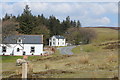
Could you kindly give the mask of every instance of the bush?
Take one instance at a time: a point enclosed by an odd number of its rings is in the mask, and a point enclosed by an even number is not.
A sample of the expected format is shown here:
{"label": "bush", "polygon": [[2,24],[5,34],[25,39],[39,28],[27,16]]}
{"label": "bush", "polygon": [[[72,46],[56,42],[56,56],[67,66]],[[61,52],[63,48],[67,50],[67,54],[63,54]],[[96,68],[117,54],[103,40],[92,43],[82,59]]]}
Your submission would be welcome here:
{"label": "bush", "polygon": [[92,41],[96,36],[95,30],[94,32],[92,29],[82,28],[69,28],[64,35],[67,39],[69,43],[71,43],[77,45],[84,44],[88,44],[92,42]]}
{"label": "bush", "polygon": [[50,69],[50,65],[49,64],[45,64],[45,69]]}
{"label": "bush", "polygon": [[89,56],[88,55],[84,55],[83,57],[82,55],[78,61],[80,63],[84,64],[88,64],[89,62]]}

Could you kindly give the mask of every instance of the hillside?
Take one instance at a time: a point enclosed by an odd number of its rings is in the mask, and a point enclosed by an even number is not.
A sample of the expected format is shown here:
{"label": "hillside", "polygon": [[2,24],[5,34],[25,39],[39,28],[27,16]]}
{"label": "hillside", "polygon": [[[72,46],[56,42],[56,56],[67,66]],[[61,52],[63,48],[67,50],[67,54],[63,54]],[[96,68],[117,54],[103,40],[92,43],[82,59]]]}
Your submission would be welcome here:
{"label": "hillside", "polygon": [[[118,47],[118,43],[117,46],[115,43],[119,42],[118,41],[118,31],[113,29],[105,28],[89,28],[92,30],[96,32],[96,38],[92,40],[91,44],[84,45],[80,46],[78,46],[72,50],[74,53],[78,53],[82,52],[79,50],[81,47],[85,49],[82,51],[87,52],[96,52],[100,51],[100,52],[104,50],[103,48],[115,46],[113,47],[117,48]],[[112,43],[112,45],[108,45],[111,44]],[[105,44],[107,45],[104,45]]]}
{"label": "hillside", "polygon": [[109,29],[107,28],[111,29],[118,30],[120,29],[120,27],[104,27],[100,26],[98,27],[85,27],[88,28],[106,28]]}
{"label": "hillside", "polygon": [[[59,51],[49,56],[30,56],[29,58],[30,64],[31,62],[33,72],[28,75],[29,77],[34,78],[112,78],[117,77],[118,71],[118,51],[115,49],[102,49],[108,45],[100,46],[100,44],[104,43],[113,42],[117,41],[117,30],[100,28],[90,28],[95,31],[96,31],[97,35],[96,39],[93,40],[93,43],[86,45],[81,45],[76,47],[72,50],[74,54],[72,55],[61,55],[59,52]],[[2,56],[3,64],[1,65],[5,66],[1,69],[3,69],[3,73],[2,71],[3,77],[20,78],[21,76],[21,67],[15,66],[15,62],[17,58],[21,58],[20,57],[4,56],[3,58]],[[11,66],[6,66],[9,65]],[[12,75],[14,76],[9,76]],[[19,71],[19,75],[18,73]],[[33,75],[34,73],[34,77]]]}
{"label": "hillside", "polygon": [[93,43],[98,43],[105,42],[108,41],[106,42],[110,41],[114,41],[118,40],[118,31],[113,29],[105,28],[89,28],[95,31],[97,35],[96,39],[93,40]]}

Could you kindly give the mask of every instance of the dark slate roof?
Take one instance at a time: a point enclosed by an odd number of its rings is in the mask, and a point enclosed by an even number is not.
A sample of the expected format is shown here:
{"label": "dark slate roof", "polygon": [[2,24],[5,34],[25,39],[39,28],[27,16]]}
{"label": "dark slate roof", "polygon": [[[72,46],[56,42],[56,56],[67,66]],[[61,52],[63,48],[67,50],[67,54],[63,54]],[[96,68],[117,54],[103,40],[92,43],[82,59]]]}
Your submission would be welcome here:
{"label": "dark slate roof", "polygon": [[58,39],[65,39],[64,36],[56,35],[54,36]]}
{"label": "dark slate roof", "polygon": [[22,39],[22,43],[25,44],[39,44],[43,43],[43,36],[41,35],[14,35],[6,37],[3,41],[3,44],[17,44],[17,39],[20,39],[18,38]]}

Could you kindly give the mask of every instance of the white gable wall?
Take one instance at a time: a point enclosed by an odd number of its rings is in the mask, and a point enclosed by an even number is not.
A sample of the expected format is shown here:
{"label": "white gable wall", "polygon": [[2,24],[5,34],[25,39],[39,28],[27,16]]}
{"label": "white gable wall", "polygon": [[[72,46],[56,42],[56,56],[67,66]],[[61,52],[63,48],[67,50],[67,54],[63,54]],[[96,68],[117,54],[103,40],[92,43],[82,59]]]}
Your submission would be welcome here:
{"label": "white gable wall", "polygon": [[[0,55],[4,55],[2,54],[8,55],[12,54],[13,50],[13,47],[17,45],[15,44],[11,44],[7,45],[8,46],[4,45],[1,45],[0,48]],[[4,53],[2,53],[2,46],[5,46],[6,46],[6,52]]]}
{"label": "white gable wall", "polygon": [[[18,44],[9,44],[9,46],[6,46],[6,52],[3,54],[8,55],[12,54],[17,55],[23,55],[23,51],[25,51],[25,55],[32,55],[31,51],[31,47],[35,47],[35,53],[34,51],[33,55],[39,55],[43,53],[43,44],[23,44],[25,45],[21,44],[21,46]],[[1,46],[0,47],[0,55],[3,55],[2,50],[2,46],[5,46],[3,45]],[[21,49],[19,50],[21,51],[17,52],[17,48]],[[23,48],[24,48],[24,49],[23,50]]]}
{"label": "white gable wall", "polygon": [[57,45],[57,41],[56,37],[53,36],[51,39],[51,44],[52,46],[56,46]]}
{"label": "white gable wall", "polygon": [[[18,45],[17,43],[17,45],[13,47],[13,52],[11,52],[12,54],[17,55],[22,55],[23,51],[23,47],[22,46],[24,45]],[[19,52],[17,52],[17,48],[19,48]]]}
{"label": "white gable wall", "polygon": [[49,40],[49,46],[66,46],[65,43],[65,39],[58,39],[54,36],[50,38],[52,39]]}

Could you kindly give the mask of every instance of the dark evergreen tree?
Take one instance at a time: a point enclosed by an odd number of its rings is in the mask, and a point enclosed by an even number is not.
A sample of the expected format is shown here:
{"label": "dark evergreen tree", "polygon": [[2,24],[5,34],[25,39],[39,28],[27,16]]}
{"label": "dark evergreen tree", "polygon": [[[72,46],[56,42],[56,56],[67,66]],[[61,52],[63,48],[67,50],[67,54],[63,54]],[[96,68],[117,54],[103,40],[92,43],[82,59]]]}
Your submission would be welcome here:
{"label": "dark evergreen tree", "polygon": [[47,27],[43,25],[38,25],[40,26],[36,26],[34,29],[33,27],[32,34],[41,35],[43,35],[44,38],[43,39],[44,45],[48,45],[49,42],[46,40],[50,38],[50,32],[47,28]]}
{"label": "dark evergreen tree", "polygon": [[60,35],[61,31],[60,25],[60,21],[57,19],[55,18],[57,17],[51,16],[50,15],[49,22],[49,28],[51,32],[51,36],[54,35]]}
{"label": "dark evergreen tree", "polygon": [[78,19],[76,27],[81,27],[81,24],[79,20]]}
{"label": "dark evergreen tree", "polygon": [[10,18],[10,17],[6,12],[4,19],[3,17],[3,21],[9,20]]}
{"label": "dark evergreen tree", "polygon": [[76,21],[74,19],[73,26],[74,27],[76,27]]}
{"label": "dark evergreen tree", "polygon": [[74,25],[74,21],[73,23],[72,19],[70,23],[73,28]]}
{"label": "dark evergreen tree", "polygon": [[27,34],[31,34],[32,30],[35,25],[34,23],[35,19],[33,15],[31,14],[31,10],[30,10],[28,5],[26,5],[23,13],[22,14],[18,19],[20,27],[18,30],[20,33]]}
{"label": "dark evergreen tree", "polygon": [[61,29],[62,31],[61,32],[63,33],[67,30],[66,25],[66,21],[64,19],[63,22],[61,24]]}
{"label": "dark evergreen tree", "polygon": [[70,16],[66,17],[66,28],[70,28],[71,26],[70,21],[70,17],[68,17]]}

